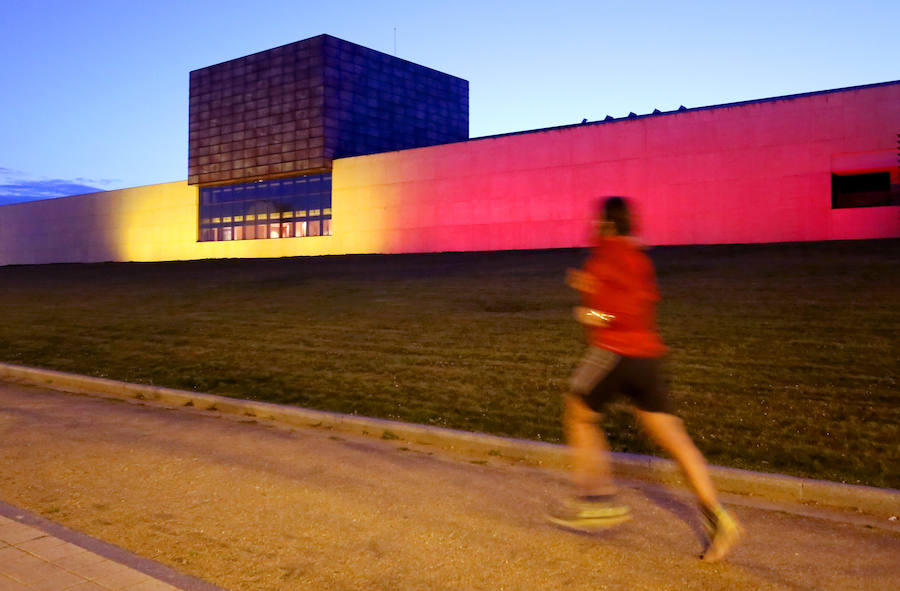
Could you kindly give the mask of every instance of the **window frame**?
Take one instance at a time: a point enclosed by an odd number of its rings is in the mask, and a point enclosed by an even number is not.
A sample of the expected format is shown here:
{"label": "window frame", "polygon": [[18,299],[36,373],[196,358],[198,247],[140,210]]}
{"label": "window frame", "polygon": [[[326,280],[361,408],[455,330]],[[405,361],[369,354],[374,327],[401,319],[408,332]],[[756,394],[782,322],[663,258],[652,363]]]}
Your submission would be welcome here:
{"label": "window frame", "polygon": [[[198,211],[198,242],[212,242],[223,241],[227,235],[229,240],[254,240],[284,238],[300,238],[331,235],[332,176],[330,172],[296,177],[263,180],[254,182],[220,186],[200,187]],[[318,234],[311,234],[312,223],[319,226]]]}

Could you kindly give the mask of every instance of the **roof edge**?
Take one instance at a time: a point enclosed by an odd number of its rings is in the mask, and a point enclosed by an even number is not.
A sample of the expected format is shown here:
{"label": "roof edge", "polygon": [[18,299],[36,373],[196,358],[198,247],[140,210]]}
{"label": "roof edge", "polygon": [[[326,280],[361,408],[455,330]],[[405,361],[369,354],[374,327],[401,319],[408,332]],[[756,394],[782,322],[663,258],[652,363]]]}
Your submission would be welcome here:
{"label": "roof edge", "polygon": [[890,81],[845,87],[779,96],[688,108],[684,107],[667,111],[656,111],[651,113],[639,115],[633,113],[627,116],[614,118],[608,116],[603,120],[555,126],[475,137],[464,141],[471,141],[551,131],[642,119],[667,115],[744,106],[766,103],[784,100],[791,100],[834,93],[854,91],[896,85],[900,85],[900,80]]}

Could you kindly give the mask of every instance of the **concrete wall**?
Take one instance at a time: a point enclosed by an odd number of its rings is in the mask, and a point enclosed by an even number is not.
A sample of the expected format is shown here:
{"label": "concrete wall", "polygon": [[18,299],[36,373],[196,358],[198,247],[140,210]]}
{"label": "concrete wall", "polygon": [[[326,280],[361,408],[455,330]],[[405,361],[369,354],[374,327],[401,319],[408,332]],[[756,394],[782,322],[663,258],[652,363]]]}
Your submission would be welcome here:
{"label": "concrete wall", "polygon": [[592,207],[598,195],[619,194],[632,196],[639,205],[645,240],[653,244],[734,243],[900,237],[900,206],[831,209],[831,173],[890,169],[895,184],[898,179],[896,134],[900,128],[900,82],[802,96],[496,137],[452,144],[335,160],[333,172],[333,236],[197,243],[197,187],[180,182],[0,207],[0,265],[60,262],[176,260],[227,257],[269,257],[356,253],[383,253],[571,247],[588,244]]}
{"label": "concrete wall", "polygon": [[0,264],[37,264],[61,262],[82,262],[192,258],[183,256],[191,250],[187,247],[197,234],[197,190],[183,182],[178,182],[9,205],[0,207]]}
{"label": "concrete wall", "polygon": [[597,195],[631,195],[640,207],[643,237],[651,244],[741,243],[900,237],[900,207],[831,209],[831,174],[878,169],[891,170],[893,183],[898,183],[896,134],[900,129],[900,82],[747,104],[694,110],[484,139],[457,144],[340,160],[334,166],[334,195],[364,203],[379,252],[553,248],[585,245],[590,228],[590,217]]}
{"label": "concrete wall", "polygon": [[341,217],[340,235],[334,236],[211,242],[198,242],[198,188],[184,181],[178,182],[17,204],[0,207],[0,265],[81,262],[186,260],[214,258],[257,258],[376,252],[366,240],[365,222],[366,208],[360,207],[349,198],[338,199],[334,212]]}

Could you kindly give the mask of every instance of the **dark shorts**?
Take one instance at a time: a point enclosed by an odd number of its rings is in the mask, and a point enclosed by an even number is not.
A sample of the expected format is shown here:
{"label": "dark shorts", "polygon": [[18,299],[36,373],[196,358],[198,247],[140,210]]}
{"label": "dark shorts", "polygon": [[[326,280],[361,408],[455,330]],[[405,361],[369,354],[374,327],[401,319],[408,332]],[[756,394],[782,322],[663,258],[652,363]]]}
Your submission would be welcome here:
{"label": "dark shorts", "polygon": [[623,356],[598,347],[590,347],[576,369],[570,380],[570,391],[575,394],[581,396],[589,407],[596,412],[602,412],[606,404],[612,401],[619,394],[627,396],[636,407],[644,411],[673,413],[673,409],[668,395],[668,390],[662,369],[662,358],[644,358]]}

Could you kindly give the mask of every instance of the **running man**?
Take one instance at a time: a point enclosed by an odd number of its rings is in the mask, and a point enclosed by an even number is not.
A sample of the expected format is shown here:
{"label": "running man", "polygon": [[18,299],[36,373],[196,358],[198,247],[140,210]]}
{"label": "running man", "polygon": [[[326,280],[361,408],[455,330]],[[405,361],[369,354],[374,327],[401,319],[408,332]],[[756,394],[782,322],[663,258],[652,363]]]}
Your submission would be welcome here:
{"label": "running man", "polygon": [[623,197],[608,197],[603,204],[596,246],[582,269],[568,271],[567,283],[581,293],[583,305],[575,309],[576,319],[585,324],[589,348],[570,380],[570,391],[565,395],[564,426],[567,441],[572,451],[573,475],[577,496],[551,511],[549,519],[558,526],[582,530],[597,530],[630,519],[630,508],[614,502],[616,488],[612,478],[608,442],[599,424],[605,405],[620,393],[626,395],[634,405],[636,417],[650,437],[675,459],[695,492],[710,543],[701,557],[706,561],[716,561],[724,557],[742,535],[742,528],[720,503],[704,458],[687,433],[682,422],[673,412],[662,370],[662,358],[666,351],[656,327],[655,308],[659,297],[652,263],[632,234],[632,218],[628,203]]}

